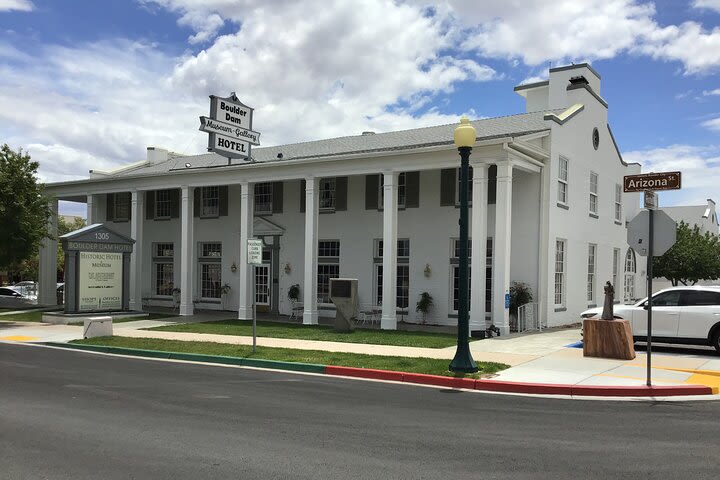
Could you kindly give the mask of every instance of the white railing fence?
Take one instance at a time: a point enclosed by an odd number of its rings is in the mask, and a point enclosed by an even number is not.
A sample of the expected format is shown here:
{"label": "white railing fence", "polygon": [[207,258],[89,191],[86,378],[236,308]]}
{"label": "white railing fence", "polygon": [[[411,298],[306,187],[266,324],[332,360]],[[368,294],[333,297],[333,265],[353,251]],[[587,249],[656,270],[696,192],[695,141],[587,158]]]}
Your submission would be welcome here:
{"label": "white railing fence", "polygon": [[517,322],[517,332],[536,331],[542,331],[543,327],[539,319],[540,318],[539,313],[538,303],[533,302],[522,305],[518,307]]}

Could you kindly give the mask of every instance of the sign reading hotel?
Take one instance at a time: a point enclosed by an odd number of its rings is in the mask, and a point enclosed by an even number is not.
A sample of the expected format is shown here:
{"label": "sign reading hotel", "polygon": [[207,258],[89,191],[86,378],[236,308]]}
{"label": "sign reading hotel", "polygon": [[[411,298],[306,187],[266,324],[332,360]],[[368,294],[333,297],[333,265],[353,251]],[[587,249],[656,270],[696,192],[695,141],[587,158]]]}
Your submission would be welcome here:
{"label": "sign reading hotel", "polygon": [[123,253],[104,253],[79,251],[79,258],[78,311],[103,311],[122,310]]}
{"label": "sign reading hotel", "polygon": [[681,189],[681,172],[663,172],[659,173],[653,173],[633,175],[624,176],[624,192],[636,192]]}
{"label": "sign reading hotel", "polygon": [[218,97],[214,95],[210,96],[210,117],[200,116],[200,130],[209,134],[208,151],[213,151],[229,159],[236,158],[251,159],[251,146],[260,145],[259,141],[260,133],[253,131],[252,126],[253,109],[241,103],[233,91],[229,97]]}
{"label": "sign reading hotel", "polygon": [[65,255],[65,313],[102,312],[129,310],[129,271],[130,259],[133,249],[134,240],[112,230],[101,224],[94,224],[64,235],[60,237]]}

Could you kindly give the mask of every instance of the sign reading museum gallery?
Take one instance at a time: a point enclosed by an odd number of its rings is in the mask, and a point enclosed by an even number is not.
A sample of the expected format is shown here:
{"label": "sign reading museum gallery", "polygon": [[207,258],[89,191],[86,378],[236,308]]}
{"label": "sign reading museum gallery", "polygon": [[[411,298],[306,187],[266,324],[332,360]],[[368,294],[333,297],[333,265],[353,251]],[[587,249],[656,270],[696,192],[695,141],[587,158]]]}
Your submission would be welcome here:
{"label": "sign reading museum gallery", "polygon": [[233,91],[229,97],[218,97],[214,95],[210,95],[210,117],[200,116],[200,130],[209,134],[208,145],[208,150],[228,158],[229,163],[231,158],[251,159],[251,145],[259,145],[259,133],[252,130],[253,109],[241,103]]}
{"label": "sign reading museum gallery", "polygon": [[78,307],[79,311],[101,311],[122,310],[123,254],[117,253],[81,252],[79,254],[79,267],[78,271],[79,277],[78,290],[79,296]]}

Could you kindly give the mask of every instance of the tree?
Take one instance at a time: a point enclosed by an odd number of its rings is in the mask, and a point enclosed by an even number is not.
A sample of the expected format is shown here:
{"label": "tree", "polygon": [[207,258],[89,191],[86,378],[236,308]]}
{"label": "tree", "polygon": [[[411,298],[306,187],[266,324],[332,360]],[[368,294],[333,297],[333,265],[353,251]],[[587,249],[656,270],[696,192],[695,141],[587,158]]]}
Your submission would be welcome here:
{"label": "tree", "polygon": [[[85,227],[86,223],[84,219],[79,217],[75,217],[72,222],[66,221],[63,217],[59,216],[58,219],[58,236],[61,236],[79,229]],[[64,278],[64,264],[65,258],[64,251],[60,242],[58,242],[57,259],[57,268],[58,272],[63,272],[62,278]]]}
{"label": "tree", "polygon": [[684,285],[693,285],[700,280],[715,280],[720,278],[720,237],[708,232],[701,234],[698,226],[689,227],[685,222],[680,222],[677,228],[677,241],[663,256],[653,258],[653,277],[664,277],[671,281],[672,285],[676,286],[680,283]]}
{"label": "tree", "polygon": [[44,196],[44,187],[37,179],[38,162],[31,161],[31,157],[20,149],[16,152],[5,143],[0,149],[0,269],[14,270],[20,267],[21,263],[32,258],[38,250],[42,239],[49,237],[48,220],[52,212],[49,203],[49,199]]}

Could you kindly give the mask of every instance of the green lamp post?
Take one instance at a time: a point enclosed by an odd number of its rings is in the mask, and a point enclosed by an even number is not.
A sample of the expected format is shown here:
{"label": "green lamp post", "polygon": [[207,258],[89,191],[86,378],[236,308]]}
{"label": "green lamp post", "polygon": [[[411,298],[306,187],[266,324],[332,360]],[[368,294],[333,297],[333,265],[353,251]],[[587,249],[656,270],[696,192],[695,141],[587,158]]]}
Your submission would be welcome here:
{"label": "green lamp post", "polygon": [[458,149],[461,159],[459,196],[460,202],[459,241],[459,260],[458,337],[456,354],[449,367],[450,371],[468,373],[477,372],[478,368],[471,355],[468,336],[469,332],[469,298],[468,234],[468,191],[469,159],[473,146],[476,141],[476,131],[467,118],[463,116],[460,121],[460,125],[454,130],[454,142]]}

